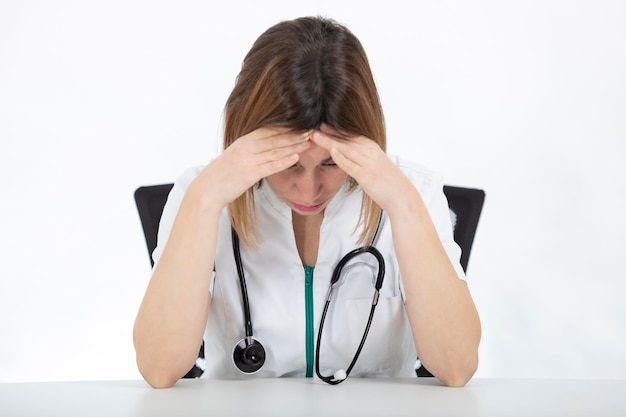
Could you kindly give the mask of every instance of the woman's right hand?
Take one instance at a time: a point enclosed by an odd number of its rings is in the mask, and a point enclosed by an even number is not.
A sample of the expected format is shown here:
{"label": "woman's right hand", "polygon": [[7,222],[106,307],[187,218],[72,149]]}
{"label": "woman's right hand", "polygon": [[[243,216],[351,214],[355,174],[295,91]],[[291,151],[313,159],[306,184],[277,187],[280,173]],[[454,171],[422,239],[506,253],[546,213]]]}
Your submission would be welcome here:
{"label": "woman's right hand", "polygon": [[194,182],[203,196],[208,196],[213,204],[218,204],[220,209],[230,203],[263,178],[284,170],[295,164],[299,159],[299,153],[305,151],[310,145],[310,131],[299,133],[276,127],[272,128],[264,127],[247,134],[234,141],[224,152],[204,169]]}

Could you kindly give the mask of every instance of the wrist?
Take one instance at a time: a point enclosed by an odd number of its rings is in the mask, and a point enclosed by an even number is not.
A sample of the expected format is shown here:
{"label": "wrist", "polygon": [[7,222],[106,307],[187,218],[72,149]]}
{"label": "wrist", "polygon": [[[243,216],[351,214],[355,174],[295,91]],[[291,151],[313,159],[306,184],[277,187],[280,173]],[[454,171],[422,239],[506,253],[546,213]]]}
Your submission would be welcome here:
{"label": "wrist", "polygon": [[187,209],[204,216],[211,215],[218,215],[227,204],[222,202],[215,198],[215,193],[205,186],[197,179],[192,182],[187,189],[181,205],[185,205]]}
{"label": "wrist", "polygon": [[424,213],[427,214],[427,209],[419,193],[413,185],[409,182],[403,186],[397,187],[396,199],[386,207],[383,208],[391,219],[395,219],[402,221],[414,220],[417,218],[422,217]]}

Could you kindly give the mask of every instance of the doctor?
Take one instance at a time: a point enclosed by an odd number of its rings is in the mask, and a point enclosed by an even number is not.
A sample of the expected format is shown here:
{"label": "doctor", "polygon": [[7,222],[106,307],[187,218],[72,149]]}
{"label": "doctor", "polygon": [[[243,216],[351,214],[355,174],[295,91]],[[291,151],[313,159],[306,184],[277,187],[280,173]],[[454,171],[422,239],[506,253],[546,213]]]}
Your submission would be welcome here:
{"label": "doctor", "polygon": [[[345,27],[325,18],[302,18],[274,25],[259,37],[245,58],[233,90],[225,106],[224,152],[204,167],[190,169],[178,179],[167,200],[160,226],[155,267],[135,322],[134,337],[138,368],[152,387],[171,387],[192,367],[204,338],[206,367],[203,377],[313,377],[316,364],[321,376],[347,369],[362,341],[371,309],[375,282],[381,269],[385,274],[367,336],[350,376],[414,376],[415,357],[446,386],[463,386],[477,370],[480,321],[459,264],[460,248],[455,244],[441,177],[420,165],[387,155],[383,112],[365,52],[357,38]],[[326,304],[332,274],[346,253],[372,244],[383,257],[384,266],[367,253],[351,260],[340,274],[330,302]],[[232,348],[242,341],[263,345],[250,356],[262,365],[246,374],[238,369]],[[320,320],[324,313],[323,337],[319,339]]]}

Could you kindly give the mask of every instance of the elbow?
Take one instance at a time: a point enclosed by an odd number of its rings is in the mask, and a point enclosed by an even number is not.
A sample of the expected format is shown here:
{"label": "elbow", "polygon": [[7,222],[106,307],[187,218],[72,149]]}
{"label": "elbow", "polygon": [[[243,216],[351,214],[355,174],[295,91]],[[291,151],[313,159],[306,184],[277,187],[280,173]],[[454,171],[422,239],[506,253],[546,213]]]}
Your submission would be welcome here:
{"label": "elbow", "polygon": [[157,389],[170,388],[176,384],[193,366],[195,358],[184,361],[180,360],[172,362],[171,356],[161,357],[153,357],[147,358],[138,355],[136,361],[138,369],[144,380],[152,387]]}
{"label": "elbow", "polygon": [[473,374],[468,375],[459,374],[455,375],[447,375],[444,377],[437,378],[448,387],[463,387],[468,383],[471,378]]}
{"label": "elbow", "polygon": [[173,387],[177,381],[177,379],[173,379],[171,378],[154,376],[152,377],[144,377],[144,378],[151,387],[155,389],[164,389]]}
{"label": "elbow", "polygon": [[142,369],[142,367],[138,362],[138,367],[141,374],[145,381],[153,388],[158,389],[162,389],[169,388],[173,387],[180,378],[168,372],[165,372],[153,369]]}
{"label": "elbow", "polygon": [[142,343],[142,339],[138,337],[138,334],[135,328],[134,340],[137,368],[143,378],[151,387],[160,389],[173,387],[179,379],[185,374],[178,371],[185,367],[177,361],[173,361],[172,357],[177,358],[181,355],[175,355],[169,352],[158,351],[146,348],[146,343]]}
{"label": "elbow", "polygon": [[136,360],[137,367],[144,380],[153,388],[158,389],[170,388],[176,384],[177,382],[184,374],[179,372],[179,366],[176,366],[167,360],[147,356],[137,353]]}
{"label": "elbow", "polygon": [[478,365],[478,360],[477,356],[460,365],[452,366],[435,376],[442,382],[442,383],[449,387],[463,387],[470,381],[477,369]]}
{"label": "elbow", "polygon": [[435,377],[446,386],[451,387],[463,387],[469,382],[475,373],[478,367],[478,349],[470,352],[443,352],[439,351],[437,356],[425,356],[420,359],[424,367]]}

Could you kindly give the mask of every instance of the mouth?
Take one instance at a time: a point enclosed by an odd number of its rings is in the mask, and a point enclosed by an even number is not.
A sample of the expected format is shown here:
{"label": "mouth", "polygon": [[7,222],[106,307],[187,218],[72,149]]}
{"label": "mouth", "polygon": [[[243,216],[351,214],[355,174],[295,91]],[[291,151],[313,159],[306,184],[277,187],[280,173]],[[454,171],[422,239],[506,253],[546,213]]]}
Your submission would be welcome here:
{"label": "mouth", "polygon": [[317,211],[322,207],[323,207],[324,203],[319,204],[315,205],[302,205],[291,202],[292,207],[298,211],[304,213],[312,213]]}

